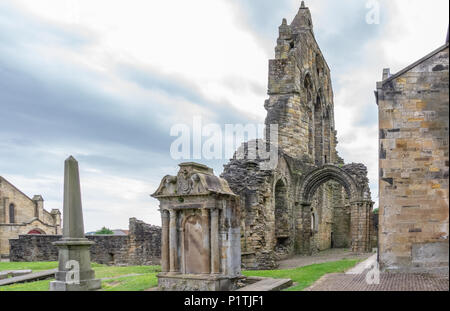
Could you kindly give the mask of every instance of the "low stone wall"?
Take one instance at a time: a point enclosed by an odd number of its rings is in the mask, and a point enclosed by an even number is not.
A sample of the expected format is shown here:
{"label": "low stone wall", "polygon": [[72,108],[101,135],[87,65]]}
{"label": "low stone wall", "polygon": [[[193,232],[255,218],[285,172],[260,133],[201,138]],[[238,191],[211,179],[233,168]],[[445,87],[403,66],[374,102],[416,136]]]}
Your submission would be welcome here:
{"label": "low stone wall", "polygon": [[[129,235],[125,236],[105,235],[89,235],[85,237],[96,243],[91,248],[91,261],[102,264],[125,265],[160,265],[160,254],[161,228],[147,224],[134,218],[130,218]],[[58,260],[58,248],[51,243],[61,239],[62,235],[19,235],[19,239],[10,239],[10,261],[54,261]]]}

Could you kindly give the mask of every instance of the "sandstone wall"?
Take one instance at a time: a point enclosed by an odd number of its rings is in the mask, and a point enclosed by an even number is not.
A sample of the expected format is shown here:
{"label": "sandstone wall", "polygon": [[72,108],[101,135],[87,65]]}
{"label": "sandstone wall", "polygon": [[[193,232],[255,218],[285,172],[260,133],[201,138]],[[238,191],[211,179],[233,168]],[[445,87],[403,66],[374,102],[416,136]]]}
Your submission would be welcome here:
{"label": "sandstone wall", "polygon": [[[91,249],[91,261],[103,264],[122,265],[159,265],[160,259],[160,250],[161,228],[156,226],[152,226],[131,217],[129,235],[125,236],[103,235],[87,235],[86,238],[95,242]],[[51,243],[61,239],[62,235],[19,235],[19,238],[9,239],[10,247],[10,261],[54,261],[58,259],[58,248]]]}
{"label": "sandstone wall", "polygon": [[449,130],[449,76],[448,65],[449,49],[448,44],[443,49],[413,66],[406,71],[389,79],[385,71],[384,82],[379,82],[377,87],[379,111],[379,165],[380,169],[379,194],[379,238],[380,264],[383,269],[402,271],[417,271],[433,269],[448,265],[449,201]]}

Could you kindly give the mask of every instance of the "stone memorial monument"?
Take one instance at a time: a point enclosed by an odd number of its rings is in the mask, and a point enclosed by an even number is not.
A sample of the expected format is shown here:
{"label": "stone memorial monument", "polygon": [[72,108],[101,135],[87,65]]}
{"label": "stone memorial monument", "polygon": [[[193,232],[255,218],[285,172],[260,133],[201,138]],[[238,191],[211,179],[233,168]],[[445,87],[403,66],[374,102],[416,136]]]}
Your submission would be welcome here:
{"label": "stone memorial monument", "polygon": [[237,280],[241,278],[240,217],[239,200],[229,187],[227,181],[214,175],[212,168],[196,163],[182,163],[177,176],[168,176],[164,177],[158,189],[152,196],[160,200],[160,210],[162,219],[161,258],[162,271],[158,276],[158,282],[159,290],[181,290],[222,291],[235,289]]}
{"label": "stone memorial monument", "polygon": [[59,248],[59,263],[58,270],[55,275],[56,280],[50,283],[50,291],[83,291],[101,289],[101,281],[95,278],[95,272],[91,269],[90,256],[90,246],[95,243],[85,238],[82,210],[80,184],[78,162],[71,156],[65,161],[64,184],[63,226],[63,236],[61,240],[53,243]]}

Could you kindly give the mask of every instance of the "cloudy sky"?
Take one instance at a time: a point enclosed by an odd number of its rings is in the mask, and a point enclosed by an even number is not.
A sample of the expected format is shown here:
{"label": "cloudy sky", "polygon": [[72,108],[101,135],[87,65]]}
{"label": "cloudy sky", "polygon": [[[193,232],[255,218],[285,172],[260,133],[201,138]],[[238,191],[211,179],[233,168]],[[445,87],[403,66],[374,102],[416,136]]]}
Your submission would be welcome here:
{"label": "cloudy sky", "polygon": [[[157,201],[148,196],[156,190],[162,177],[168,174],[176,174],[178,161],[170,158],[170,146],[175,138],[170,136],[170,127],[179,123],[191,125],[194,116],[201,116],[204,124],[264,123],[265,114],[263,103],[266,98],[268,59],[273,58],[278,29],[284,16],[291,22],[301,3],[296,0],[169,0],[160,1],[134,0],[120,1],[98,0],[0,0],[0,174],[28,195],[43,194],[46,209],[62,208],[64,160],[71,154],[79,160],[86,231],[98,229],[104,225],[111,228],[128,228],[128,218],[135,217],[153,224],[160,224]],[[373,200],[378,201],[377,172],[377,109],[373,92],[385,66],[396,72],[443,44],[448,28],[448,0],[423,1],[419,0],[310,0],[305,2],[311,10],[316,38],[331,69],[335,98],[335,113],[339,152],[346,162],[362,162],[368,166]],[[380,5],[380,24],[367,24],[366,16],[374,2]],[[220,174],[227,159],[201,162],[213,167],[216,174]]]}

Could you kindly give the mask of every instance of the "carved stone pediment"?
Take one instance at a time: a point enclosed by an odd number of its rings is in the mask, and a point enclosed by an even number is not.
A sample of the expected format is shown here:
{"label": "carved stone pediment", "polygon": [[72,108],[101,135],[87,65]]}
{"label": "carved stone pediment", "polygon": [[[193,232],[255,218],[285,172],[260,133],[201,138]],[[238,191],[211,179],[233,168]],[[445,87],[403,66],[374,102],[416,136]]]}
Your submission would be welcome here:
{"label": "carved stone pediment", "polygon": [[157,190],[152,196],[156,198],[159,197],[195,195],[207,195],[211,193],[219,193],[233,195],[234,194],[229,187],[227,181],[214,175],[212,169],[201,164],[189,162],[180,164],[180,169],[177,176],[165,176],[162,180],[160,185]]}

